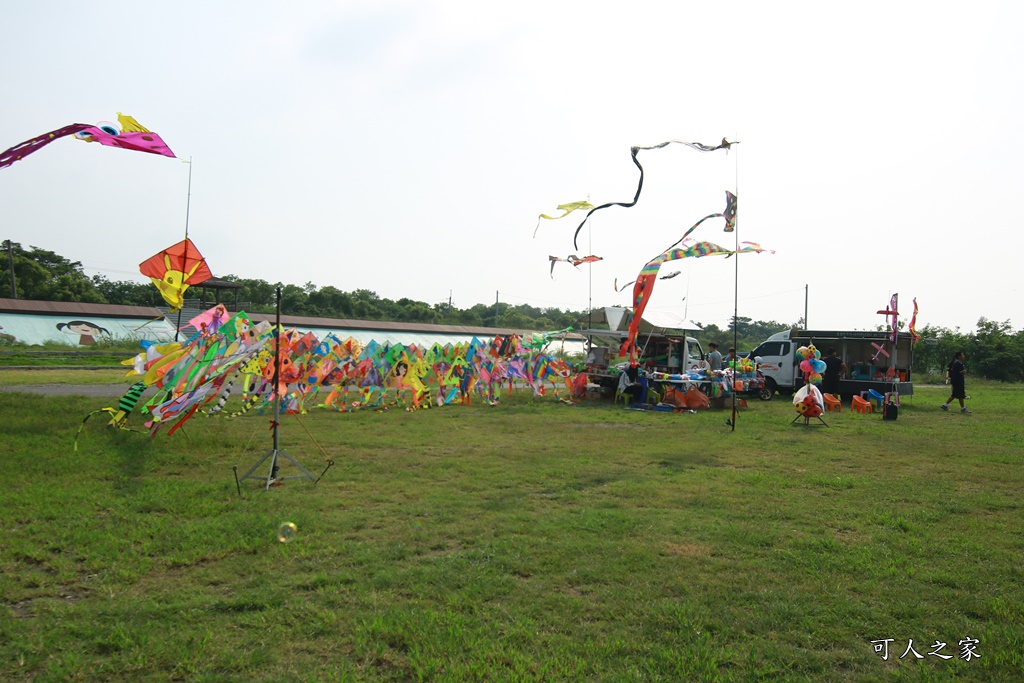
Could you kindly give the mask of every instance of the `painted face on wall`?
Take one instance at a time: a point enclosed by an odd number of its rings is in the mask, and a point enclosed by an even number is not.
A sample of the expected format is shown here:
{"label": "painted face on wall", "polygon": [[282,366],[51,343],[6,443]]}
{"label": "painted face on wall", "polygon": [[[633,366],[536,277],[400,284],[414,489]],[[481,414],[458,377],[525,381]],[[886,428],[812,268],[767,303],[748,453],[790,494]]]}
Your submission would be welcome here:
{"label": "painted face on wall", "polygon": [[89,321],[78,320],[74,320],[66,323],[60,323],[55,327],[65,333],[70,335],[79,334],[79,345],[87,345],[95,343],[97,337],[103,334],[109,335],[109,331]]}

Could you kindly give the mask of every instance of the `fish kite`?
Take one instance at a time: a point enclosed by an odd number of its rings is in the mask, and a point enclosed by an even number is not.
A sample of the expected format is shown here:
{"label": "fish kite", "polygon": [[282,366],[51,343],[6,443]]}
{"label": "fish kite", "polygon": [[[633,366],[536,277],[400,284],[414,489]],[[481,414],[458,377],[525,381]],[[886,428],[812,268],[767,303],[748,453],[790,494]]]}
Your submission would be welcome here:
{"label": "fish kite", "polygon": [[172,158],[177,158],[159,135],[150,131],[140,124],[132,117],[118,112],[118,125],[107,121],[94,124],[74,123],[41,135],[16,145],[0,154],[0,168],[7,167],[31,154],[57,139],[71,135],[78,139],[88,142],[97,142],[101,145],[161,155]]}
{"label": "fish kite", "polygon": [[553,279],[553,269],[556,262],[568,262],[577,267],[585,263],[593,263],[603,260],[603,257],[589,255],[581,258],[575,255],[570,255],[564,259],[554,256],[549,256],[549,260],[551,265],[550,270],[550,274]]}
{"label": "fish kite", "polygon": [[581,209],[594,209],[593,205],[588,201],[578,201],[559,205],[557,209],[564,212],[558,216],[551,216],[543,213],[539,215],[536,227],[535,226],[534,237],[535,237],[540,224],[540,219],[555,220],[563,218],[572,212]]}
{"label": "fish kite", "polygon": [[190,286],[202,283],[213,277],[212,273],[201,254],[189,238],[161,251],[140,264],[140,272],[149,277],[173,312],[180,310],[183,305],[183,296],[186,289]]}
{"label": "fish kite", "polygon": [[710,152],[721,149],[729,150],[733,144],[738,144],[738,142],[730,142],[724,137],[719,145],[707,145],[702,143],[679,140],[671,140],[648,147],[631,146],[631,154],[632,160],[641,173],[633,200],[629,202],[610,202],[590,209],[574,233],[574,248],[578,249],[577,240],[579,233],[589,217],[595,212],[613,206],[620,206],[626,208],[632,207],[637,203],[642,189],[644,177],[644,170],[637,157],[639,150],[652,150],[662,148],[670,144],[681,144],[702,152]]}

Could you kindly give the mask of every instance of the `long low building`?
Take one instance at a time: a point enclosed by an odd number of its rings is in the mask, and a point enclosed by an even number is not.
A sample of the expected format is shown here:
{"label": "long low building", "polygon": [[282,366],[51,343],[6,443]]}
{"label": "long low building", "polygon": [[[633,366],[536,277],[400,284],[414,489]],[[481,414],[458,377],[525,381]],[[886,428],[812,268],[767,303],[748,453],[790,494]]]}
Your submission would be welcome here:
{"label": "long low building", "polygon": [[[200,309],[182,309],[180,333],[177,313],[169,314],[158,308],[86,303],[37,301],[0,298],[0,333],[7,341],[35,345],[54,343],[85,347],[102,339],[164,342],[187,338],[195,332],[188,321],[201,313]],[[364,345],[372,340],[380,344],[415,344],[422,347],[470,342],[474,337],[487,341],[495,336],[528,335],[534,332],[507,328],[482,327],[344,319],[281,315],[282,327],[315,333],[319,338],[331,333],[342,339],[351,337]],[[585,339],[577,334],[569,333],[558,338],[558,349],[570,354],[583,353]],[[254,322],[265,321],[274,323],[276,316],[271,314],[247,313]]]}
{"label": "long low building", "polygon": [[0,334],[6,341],[35,345],[50,343],[86,347],[104,339],[167,341],[175,338],[175,327],[166,320],[164,312],[157,308],[118,305],[25,300],[0,298]]}

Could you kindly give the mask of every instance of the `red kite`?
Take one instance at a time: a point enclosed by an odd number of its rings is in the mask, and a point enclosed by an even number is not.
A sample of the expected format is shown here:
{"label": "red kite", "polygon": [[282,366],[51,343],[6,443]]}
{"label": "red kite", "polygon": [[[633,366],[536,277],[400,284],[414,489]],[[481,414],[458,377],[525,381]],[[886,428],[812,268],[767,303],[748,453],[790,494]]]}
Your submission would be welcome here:
{"label": "red kite", "polygon": [[186,239],[161,251],[140,264],[140,272],[149,277],[174,312],[183,306],[183,294],[188,287],[207,281],[213,276],[203,257],[190,239]]}

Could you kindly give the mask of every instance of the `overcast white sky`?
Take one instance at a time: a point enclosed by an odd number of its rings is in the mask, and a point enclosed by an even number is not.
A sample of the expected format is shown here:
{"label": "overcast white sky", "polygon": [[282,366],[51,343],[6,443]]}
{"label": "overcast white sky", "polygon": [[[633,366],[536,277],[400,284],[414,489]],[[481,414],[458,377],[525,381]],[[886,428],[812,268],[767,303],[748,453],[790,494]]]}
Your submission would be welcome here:
{"label": "overcast white sky", "polygon": [[[980,317],[1022,325],[1019,189],[1024,179],[1021,126],[1024,2],[561,2],[316,1],[236,3],[184,0],[105,7],[66,2],[16,2],[5,9],[0,73],[7,95],[0,111],[0,150],[70,123],[114,120],[120,110],[161,135],[180,158],[193,158],[189,233],[216,274],[376,291],[381,297],[453,302],[459,308],[495,301],[574,309],[630,303],[630,291],[614,292],[698,219],[724,208],[724,190],[739,190],[739,239],[757,242],[777,252],[739,257],[739,315],[791,324],[804,314],[806,284],[812,328],[870,328],[885,321],[877,313],[897,291],[906,320],[917,296],[920,322],[971,331]],[[54,251],[114,280],[142,280],[137,264],[184,236],[189,166],[179,161],[63,139],[0,172],[1,238]],[[683,271],[655,287],[649,310],[725,327],[733,313],[734,260],[712,257],[667,263],[662,272]],[[574,251],[571,237],[581,214],[536,226],[537,215],[570,201],[630,201],[638,178],[628,150],[675,139],[717,143],[723,136],[742,142],[731,151],[703,154],[679,145],[639,153],[647,175],[638,205],[597,212]],[[550,279],[548,255],[603,255],[594,266],[557,265]],[[707,221],[693,236],[732,246],[719,221]]]}

